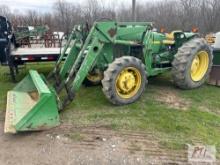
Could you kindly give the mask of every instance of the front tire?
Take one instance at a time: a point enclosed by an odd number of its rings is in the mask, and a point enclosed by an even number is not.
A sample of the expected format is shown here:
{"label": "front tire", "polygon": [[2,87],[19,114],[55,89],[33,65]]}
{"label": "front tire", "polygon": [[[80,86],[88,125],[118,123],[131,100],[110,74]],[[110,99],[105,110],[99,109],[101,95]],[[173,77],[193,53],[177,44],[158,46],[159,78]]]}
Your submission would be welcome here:
{"label": "front tire", "polygon": [[116,105],[123,105],[132,103],[139,99],[143,92],[144,92],[147,82],[146,78],[145,67],[141,61],[141,60],[131,56],[124,56],[116,59],[113,63],[109,64],[108,68],[104,73],[104,78],[102,81],[103,91],[105,95],[108,99],[111,102]]}
{"label": "front tire", "polygon": [[211,70],[213,56],[210,48],[204,39],[200,38],[195,38],[182,45],[178,50],[177,54],[176,54],[172,63],[172,77],[175,85],[183,89],[191,89],[199,87],[204,84],[205,80],[206,81]]}

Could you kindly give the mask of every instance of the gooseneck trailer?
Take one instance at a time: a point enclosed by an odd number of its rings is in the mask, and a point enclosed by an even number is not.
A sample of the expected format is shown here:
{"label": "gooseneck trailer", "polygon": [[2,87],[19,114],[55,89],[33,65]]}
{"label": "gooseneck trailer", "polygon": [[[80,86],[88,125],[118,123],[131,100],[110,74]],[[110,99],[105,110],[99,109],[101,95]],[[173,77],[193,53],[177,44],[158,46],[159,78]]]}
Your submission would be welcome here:
{"label": "gooseneck trailer", "polygon": [[16,39],[14,34],[12,30],[12,27],[10,23],[7,19],[6,17],[0,16],[0,61],[1,65],[10,67],[9,68],[11,77],[14,82],[16,82],[16,75],[18,72],[18,66],[26,63],[33,62],[41,62],[56,61],[58,58],[60,54],[61,50],[60,48],[44,48],[46,47],[37,48],[31,47],[33,48],[22,48],[17,46]]}

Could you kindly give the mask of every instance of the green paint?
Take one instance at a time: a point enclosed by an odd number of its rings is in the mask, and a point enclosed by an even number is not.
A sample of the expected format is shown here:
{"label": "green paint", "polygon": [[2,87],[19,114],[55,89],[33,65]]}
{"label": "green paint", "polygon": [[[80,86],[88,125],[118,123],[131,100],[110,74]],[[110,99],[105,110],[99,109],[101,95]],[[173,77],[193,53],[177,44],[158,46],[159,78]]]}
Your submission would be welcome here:
{"label": "green paint", "polygon": [[220,65],[220,50],[218,49],[214,49],[213,52],[213,56],[214,54],[213,59],[213,65]]}
{"label": "green paint", "polygon": [[[9,102],[8,103],[7,113],[12,115],[5,116],[11,120],[6,120],[8,128],[12,128],[5,132],[14,133],[20,131],[36,130],[40,130],[52,127],[59,125],[59,118],[56,100],[55,98],[55,94],[49,89],[36,71],[30,70],[28,75],[11,91],[9,91],[8,98]],[[34,96],[30,94],[34,92]],[[14,129],[16,131],[10,131]]]}
{"label": "green paint", "polygon": [[[195,34],[191,33],[184,33],[179,31],[174,33],[175,42],[172,46],[163,44],[163,40],[167,40],[165,35],[152,30],[152,24],[148,22],[124,23],[123,22],[119,23],[111,21],[109,22],[96,22],[88,33],[83,26],[75,26],[59,58],[52,73],[57,73],[60,78],[61,82],[59,82],[62,88],[66,84],[69,92],[75,93],[79,90],[88,73],[95,69],[104,72],[107,68],[108,64],[112,62],[115,58],[126,55],[133,56],[141,59],[145,65],[148,76],[154,76],[169,70],[174,56],[180,46],[185,42],[192,38]],[[55,126],[59,124],[58,109],[63,102],[60,96],[58,96],[58,92],[54,91],[52,87],[46,85],[46,81],[35,71],[30,71],[28,76],[21,81],[11,92],[10,97],[15,97],[15,102],[11,103],[13,107],[6,111],[13,111],[13,122],[8,124],[11,126],[17,131],[36,130],[43,129]],[[29,93],[36,90],[39,96],[39,97],[35,104]],[[70,51],[68,54],[64,63],[61,62],[69,47]],[[26,101],[32,103],[26,105]],[[67,95],[64,99],[68,99]],[[165,63],[168,65],[163,65]]]}

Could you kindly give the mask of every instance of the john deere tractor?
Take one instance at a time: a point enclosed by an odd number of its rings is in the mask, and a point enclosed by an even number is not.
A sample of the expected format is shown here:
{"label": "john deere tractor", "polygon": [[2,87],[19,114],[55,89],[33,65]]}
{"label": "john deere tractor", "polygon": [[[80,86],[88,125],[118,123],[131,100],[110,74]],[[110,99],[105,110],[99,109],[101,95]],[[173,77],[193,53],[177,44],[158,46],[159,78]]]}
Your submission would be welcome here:
{"label": "john deere tractor", "polygon": [[[110,21],[108,22],[96,22],[89,31],[83,26],[75,26],[53,70],[47,79],[35,70],[30,70],[28,75],[12,90],[8,92],[5,128],[5,133],[15,133],[20,131],[41,130],[53,127],[59,124],[59,117],[58,112],[64,109],[67,105],[73,101],[75,95],[79,90],[83,82],[87,81],[95,84],[101,82],[104,95],[112,103],[116,105],[123,105],[132,103],[139,99],[147,86],[147,79],[152,76],[155,76],[168,70],[171,70],[174,84],[178,87],[184,89],[191,89],[199,87],[205,82],[212,66],[212,54],[210,49],[205,40],[201,38],[195,33],[175,31],[168,35],[156,32],[150,22],[134,22],[127,23]],[[69,52],[63,63],[64,55],[67,50]]]}

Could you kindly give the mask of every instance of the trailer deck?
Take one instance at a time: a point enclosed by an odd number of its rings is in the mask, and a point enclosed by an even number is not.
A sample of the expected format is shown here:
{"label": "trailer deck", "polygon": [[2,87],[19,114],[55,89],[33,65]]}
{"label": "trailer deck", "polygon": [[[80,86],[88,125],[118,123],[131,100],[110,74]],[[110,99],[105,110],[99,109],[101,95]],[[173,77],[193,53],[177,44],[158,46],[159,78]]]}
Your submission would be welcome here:
{"label": "trailer deck", "polygon": [[11,53],[11,55],[16,56],[21,56],[36,55],[59,55],[60,53],[60,48],[18,48],[14,50]]}
{"label": "trailer deck", "polygon": [[48,61],[56,61],[58,57],[60,54],[60,48],[19,48],[11,52],[11,56],[13,56],[15,62],[18,61],[31,62]]}
{"label": "trailer deck", "polygon": [[[62,50],[63,49],[57,48],[47,48],[41,47],[43,48],[18,48],[11,51],[10,56],[10,63],[6,64],[8,65],[10,69],[10,73],[13,81],[16,81],[16,77],[15,76],[17,72],[18,74],[18,65],[22,65],[26,63],[35,62],[45,62],[56,61],[58,58]],[[69,48],[67,51],[68,54],[69,50]]]}

